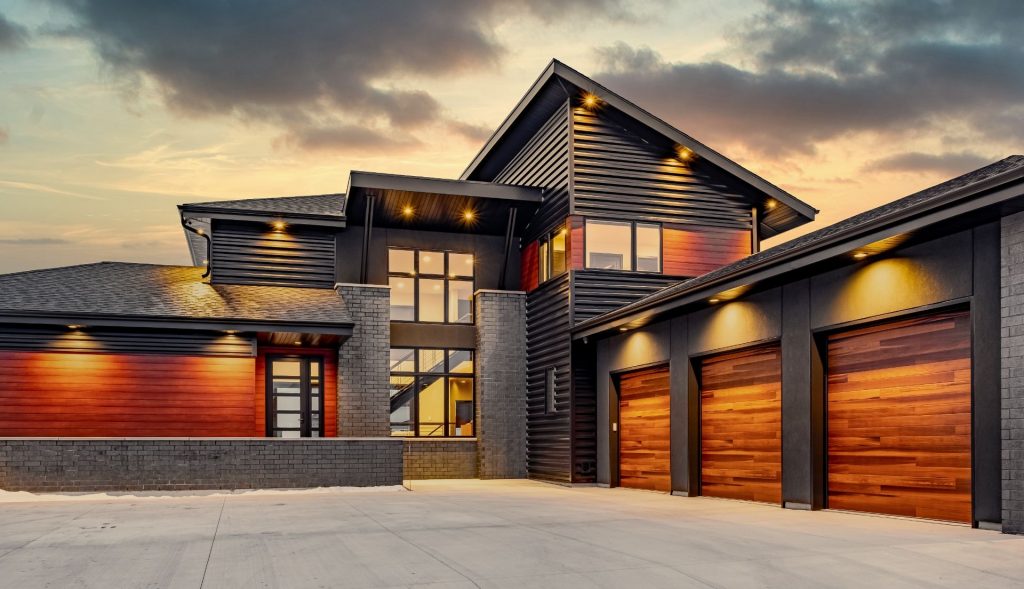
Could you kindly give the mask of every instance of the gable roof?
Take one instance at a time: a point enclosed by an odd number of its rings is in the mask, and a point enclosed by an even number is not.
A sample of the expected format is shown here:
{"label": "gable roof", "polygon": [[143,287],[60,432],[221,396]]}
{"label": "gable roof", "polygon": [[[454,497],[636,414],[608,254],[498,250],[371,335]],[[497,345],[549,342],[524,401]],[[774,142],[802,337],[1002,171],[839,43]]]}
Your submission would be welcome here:
{"label": "gable roof", "polygon": [[96,263],[0,275],[0,321],[27,319],[41,323],[70,323],[85,322],[95,325],[125,325],[159,327],[224,329],[349,334],[353,324],[344,300],[336,290],[206,283],[201,277],[204,269],[195,267],[115,262]]}
{"label": "gable roof", "polygon": [[[1024,155],[1013,155],[992,164],[854,216],[750,256],[701,276],[666,287],[628,305],[582,322],[574,328],[574,339],[602,332],[703,300],[720,292],[752,282],[765,279],[772,270],[778,276],[821,260],[813,255],[820,253],[825,257],[846,254],[853,248],[861,248],[907,231],[906,224],[914,219],[925,219],[932,223],[949,219],[1024,195]],[[928,218],[939,211],[945,211],[944,215]],[[839,248],[833,252],[826,248]]]}
{"label": "gable roof", "polygon": [[552,61],[490,138],[461,175],[462,179],[490,181],[531,137],[533,130],[570,96],[578,97],[585,92],[597,95],[605,105],[613,108],[676,145],[686,147],[702,158],[735,177],[780,205],[773,208],[760,221],[768,229],[763,236],[768,237],[813,220],[818,210],[726,157],[583,74],[557,60]]}
{"label": "gable roof", "polygon": [[241,219],[263,221],[287,216],[289,222],[344,227],[345,194],[336,193],[319,195],[257,198],[180,204],[178,208],[181,213],[193,216]]}

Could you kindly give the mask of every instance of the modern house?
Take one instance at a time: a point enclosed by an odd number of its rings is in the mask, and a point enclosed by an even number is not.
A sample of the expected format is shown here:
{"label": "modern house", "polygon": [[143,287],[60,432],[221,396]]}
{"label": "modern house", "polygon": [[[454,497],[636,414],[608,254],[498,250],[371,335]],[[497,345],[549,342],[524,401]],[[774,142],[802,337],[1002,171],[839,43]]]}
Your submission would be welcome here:
{"label": "modern house", "polygon": [[594,484],[761,501],[798,509],[832,508],[961,522],[1015,532],[1024,530],[1024,211],[1024,157],[1016,156],[766,250],[760,242],[813,220],[817,210],[576,71],[554,60],[457,180],[352,171],[345,193],[181,204],[178,211],[194,265],[183,267],[111,262],[0,275],[0,488],[39,490],[127,489],[392,484],[415,478],[531,478],[563,484]]}

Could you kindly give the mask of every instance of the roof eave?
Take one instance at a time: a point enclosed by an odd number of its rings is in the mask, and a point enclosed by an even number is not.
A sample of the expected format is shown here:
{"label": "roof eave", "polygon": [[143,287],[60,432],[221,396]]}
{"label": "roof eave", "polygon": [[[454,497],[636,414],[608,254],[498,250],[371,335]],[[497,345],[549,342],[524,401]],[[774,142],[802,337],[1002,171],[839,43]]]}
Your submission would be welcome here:
{"label": "roof eave", "polygon": [[220,208],[213,206],[202,206],[183,204],[178,206],[179,211],[182,215],[193,216],[202,216],[225,220],[272,223],[276,221],[285,220],[292,224],[340,228],[345,228],[347,224],[344,216],[328,215],[318,215],[305,213],[285,212],[257,211],[248,212],[243,210]]}
{"label": "roof eave", "polygon": [[131,315],[118,315],[98,313],[64,313],[0,310],[0,323],[34,324],[39,325],[60,325],[79,324],[94,327],[139,328],[210,331],[278,332],[346,336],[352,336],[354,325],[351,321],[330,323],[291,321],[286,322],[248,319],[225,318],[158,317]]}

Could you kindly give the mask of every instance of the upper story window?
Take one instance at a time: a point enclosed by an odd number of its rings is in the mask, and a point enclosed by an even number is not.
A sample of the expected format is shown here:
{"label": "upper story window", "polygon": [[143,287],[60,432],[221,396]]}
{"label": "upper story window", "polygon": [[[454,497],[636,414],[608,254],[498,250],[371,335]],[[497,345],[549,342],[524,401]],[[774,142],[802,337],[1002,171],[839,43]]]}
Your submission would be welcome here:
{"label": "upper story window", "polygon": [[542,283],[565,272],[567,268],[567,231],[564,226],[539,239],[538,254],[538,283]]}
{"label": "upper story window", "polygon": [[440,251],[390,248],[388,261],[389,281],[391,288],[391,320],[442,323],[472,323],[472,295],[474,291],[474,258],[472,254]]}
{"label": "upper story window", "polygon": [[587,219],[585,225],[585,260],[586,268],[651,272],[661,272],[661,228],[660,224],[622,221],[611,221]]}

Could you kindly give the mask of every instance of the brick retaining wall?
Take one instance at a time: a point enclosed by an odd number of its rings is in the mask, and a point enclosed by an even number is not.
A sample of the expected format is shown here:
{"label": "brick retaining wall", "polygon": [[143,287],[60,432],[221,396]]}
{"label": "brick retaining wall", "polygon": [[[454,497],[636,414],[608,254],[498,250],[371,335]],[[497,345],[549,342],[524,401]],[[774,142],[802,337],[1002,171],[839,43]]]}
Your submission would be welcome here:
{"label": "brick retaining wall", "polygon": [[207,439],[106,438],[0,438],[0,489],[11,491],[53,492],[60,491],[105,491],[294,488],[326,486],[372,486],[401,485],[403,476],[401,440],[384,438],[367,439],[349,438],[287,440],[264,438]]}
{"label": "brick retaining wall", "polygon": [[408,480],[477,478],[477,441],[473,439],[440,439],[419,438],[404,440],[404,478]]}

